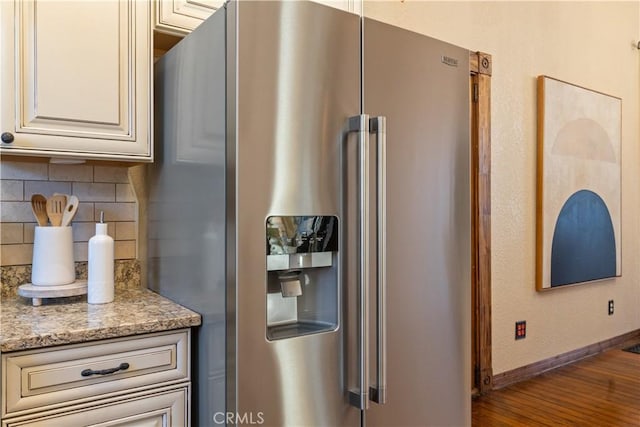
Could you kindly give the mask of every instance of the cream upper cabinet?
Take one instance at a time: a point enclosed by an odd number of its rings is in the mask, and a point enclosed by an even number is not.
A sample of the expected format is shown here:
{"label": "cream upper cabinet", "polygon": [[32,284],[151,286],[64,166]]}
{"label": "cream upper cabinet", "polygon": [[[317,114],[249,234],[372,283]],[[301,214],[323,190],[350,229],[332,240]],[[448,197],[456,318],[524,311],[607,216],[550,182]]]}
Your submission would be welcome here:
{"label": "cream upper cabinet", "polygon": [[[165,33],[177,36],[183,36],[191,32],[202,22],[209,17],[212,13],[223,5],[225,1],[217,0],[157,0],[153,2],[155,6],[155,30]],[[348,11],[356,13],[360,13],[362,9],[362,0],[315,0],[317,2]]]}
{"label": "cream upper cabinet", "polygon": [[218,0],[157,0],[153,2],[155,6],[155,29],[158,31],[178,36],[183,36],[189,33],[224,4],[224,1]]}
{"label": "cream upper cabinet", "polygon": [[362,10],[362,0],[312,0],[318,3],[330,6],[350,12],[357,13],[355,14],[360,14]]}
{"label": "cream upper cabinet", "polygon": [[151,3],[147,1],[125,0],[82,1],[34,0],[0,1],[0,94],[2,101],[0,108],[1,154],[145,161],[152,161],[152,56]]}

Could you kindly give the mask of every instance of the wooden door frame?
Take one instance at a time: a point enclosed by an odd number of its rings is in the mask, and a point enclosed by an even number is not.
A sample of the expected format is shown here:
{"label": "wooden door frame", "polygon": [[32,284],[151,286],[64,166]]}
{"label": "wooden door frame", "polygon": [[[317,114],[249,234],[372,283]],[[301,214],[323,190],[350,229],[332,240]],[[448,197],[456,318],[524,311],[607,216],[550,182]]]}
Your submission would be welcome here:
{"label": "wooden door frame", "polygon": [[470,52],[471,127],[472,159],[472,272],[472,352],[473,374],[472,385],[475,392],[481,394],[491,390],[493,381],[492,366],[491,331],[491,187],[491,112],[490,108],[492,55],[480,52]]}

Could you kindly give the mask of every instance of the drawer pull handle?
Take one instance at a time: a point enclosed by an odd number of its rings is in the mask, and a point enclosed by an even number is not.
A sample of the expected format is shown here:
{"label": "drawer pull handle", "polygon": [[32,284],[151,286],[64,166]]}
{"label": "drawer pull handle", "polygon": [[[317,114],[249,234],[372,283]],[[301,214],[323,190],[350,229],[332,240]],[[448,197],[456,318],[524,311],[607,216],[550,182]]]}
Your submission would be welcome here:
{"label": "drawer pull handle", "polygon": [[81,375],[87,377],[85,376],[100,375],[106,375],[114,373],[121,370],[125,370],[129,368],[129,364],[127,363],[122,363],[117,367],[108,369],[100,370],[96,370],[86,369],[81,372]]}

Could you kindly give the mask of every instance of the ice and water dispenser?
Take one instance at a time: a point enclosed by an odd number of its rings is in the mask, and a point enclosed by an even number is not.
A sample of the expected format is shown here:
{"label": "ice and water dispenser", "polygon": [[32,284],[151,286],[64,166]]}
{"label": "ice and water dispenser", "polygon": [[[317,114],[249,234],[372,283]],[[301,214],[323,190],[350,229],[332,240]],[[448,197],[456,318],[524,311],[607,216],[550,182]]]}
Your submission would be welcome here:
{"label": "ice and water dispenser", "polygon": [[334,216],[269,216],[266,223],[267,292],[266,296],[267,316],[267,339],[275,340],[333,330],[338,326],[338,219]]}

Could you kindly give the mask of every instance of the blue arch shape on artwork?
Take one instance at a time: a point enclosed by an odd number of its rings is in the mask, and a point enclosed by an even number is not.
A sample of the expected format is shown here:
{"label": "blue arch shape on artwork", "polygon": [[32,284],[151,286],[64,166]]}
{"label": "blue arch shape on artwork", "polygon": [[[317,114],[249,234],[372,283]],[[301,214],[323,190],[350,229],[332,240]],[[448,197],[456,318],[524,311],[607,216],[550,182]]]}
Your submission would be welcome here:
{"label": "blue arch shape on artwork", "polygon": [[615,236],[610,213],[603,199],[594,192],[587,190],[580,190],[569,197],[560,211],[554,230],[551,253],[551,283],[552,287],[612,277],[616,276],[616,259]]}

